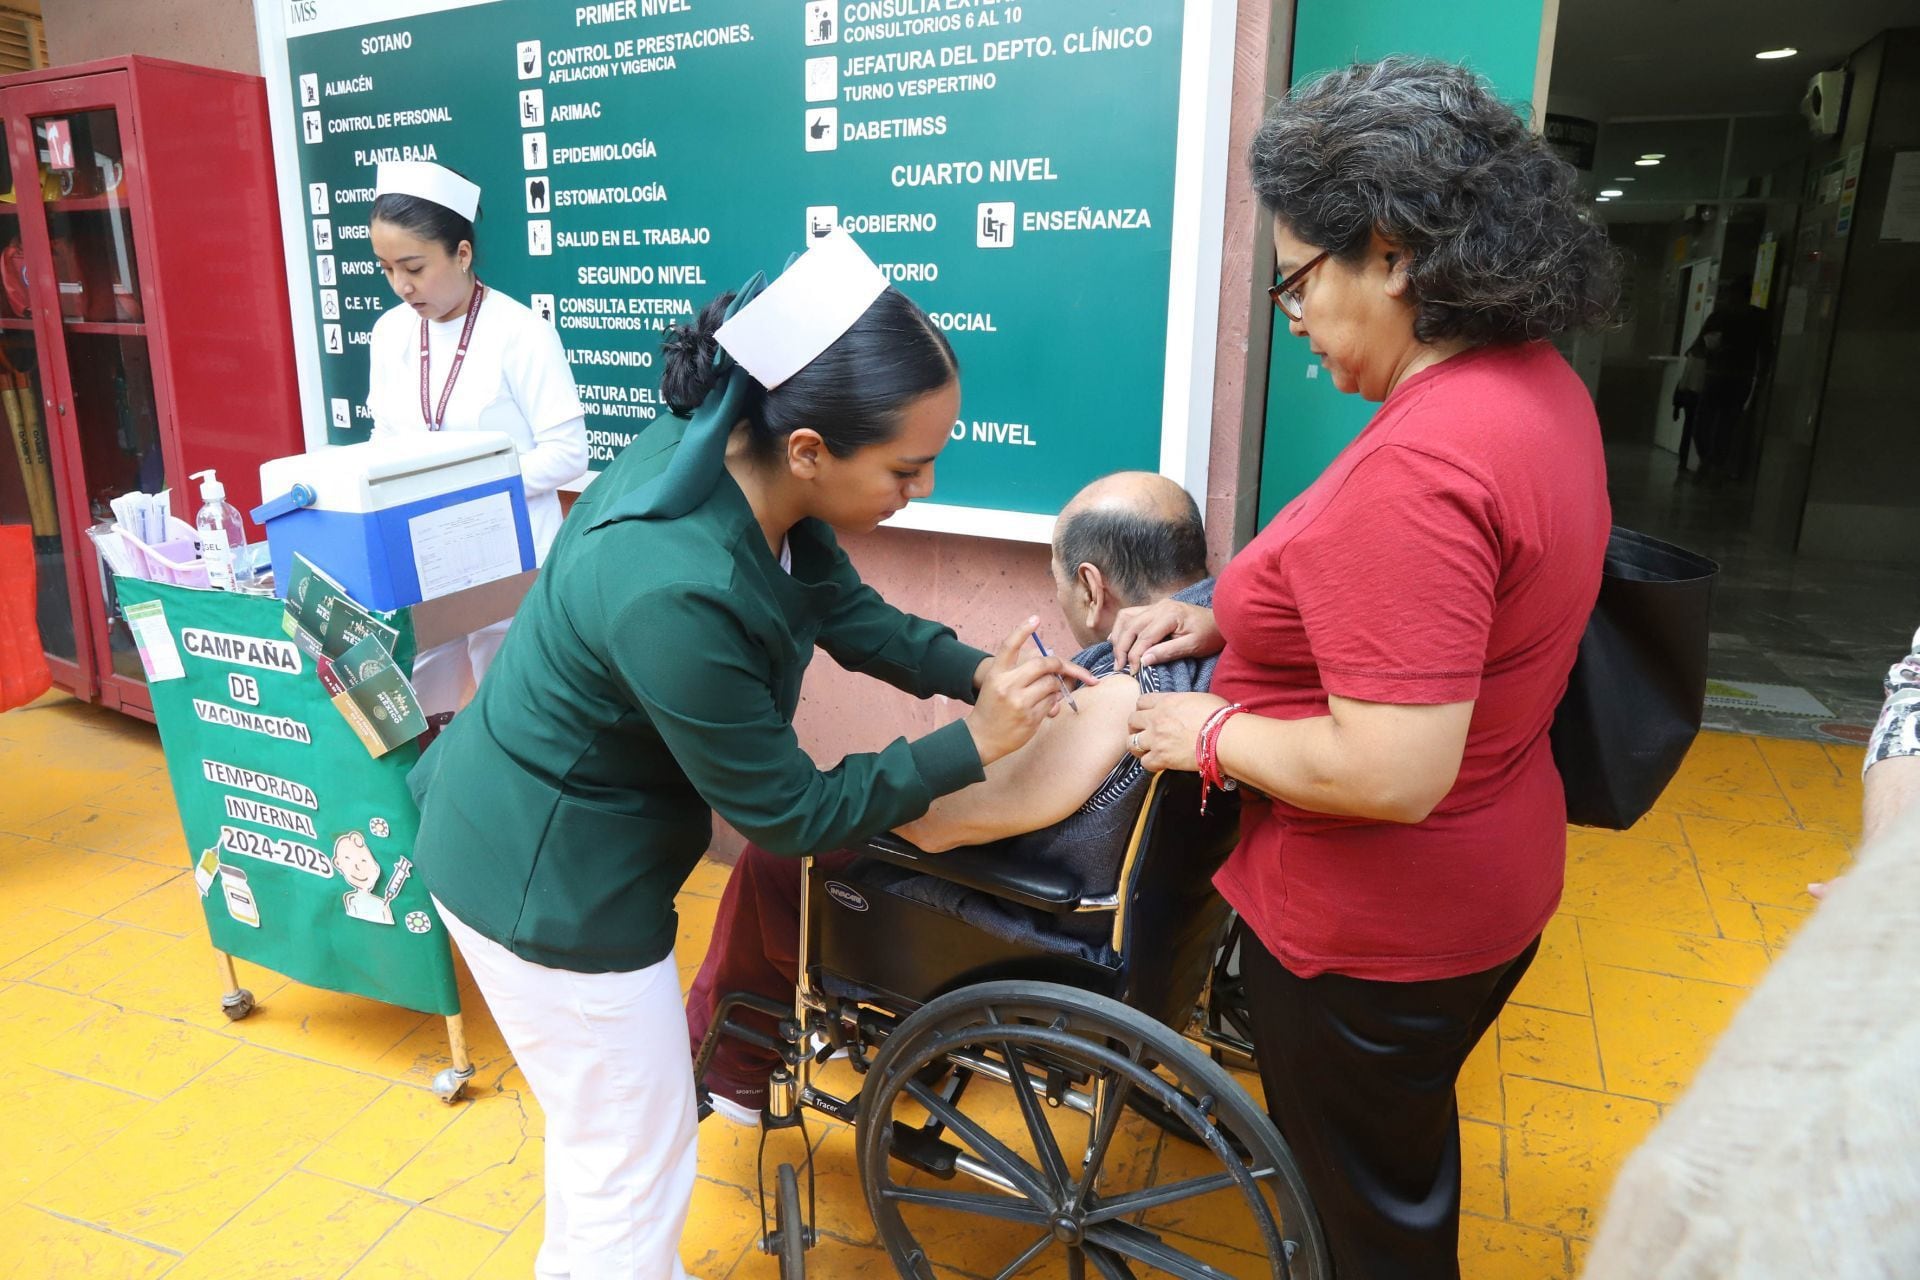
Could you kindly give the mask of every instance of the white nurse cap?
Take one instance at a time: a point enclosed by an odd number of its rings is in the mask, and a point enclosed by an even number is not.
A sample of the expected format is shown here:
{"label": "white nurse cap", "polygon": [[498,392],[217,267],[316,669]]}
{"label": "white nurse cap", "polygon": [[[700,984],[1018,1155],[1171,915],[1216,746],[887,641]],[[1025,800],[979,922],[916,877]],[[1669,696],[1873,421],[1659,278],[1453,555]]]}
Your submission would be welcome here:
{"label": "white nurse cap", "polygon": [[439,205],[459,214],[470,222],[475,218],[481,188],[450,169],[436,163],[419,161],[386,161],[378,165],[375,197],[392,194],[415,197]]}
{"label": "white nurse cap", "polygon": [[775,280],[715,332],[716,342],[765,388],[773,389],[807,366],[850,328],[888,286],[887,278],[843,229],[836,229],[810,247]]}

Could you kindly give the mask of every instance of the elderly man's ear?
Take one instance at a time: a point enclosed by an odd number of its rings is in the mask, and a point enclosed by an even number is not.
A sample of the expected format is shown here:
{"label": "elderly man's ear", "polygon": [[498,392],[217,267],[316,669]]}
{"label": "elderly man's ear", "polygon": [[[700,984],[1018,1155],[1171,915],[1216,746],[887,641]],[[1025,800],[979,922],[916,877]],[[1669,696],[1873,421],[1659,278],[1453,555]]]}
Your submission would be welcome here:
{"label": "elderly man's ear", "polygon": [[1113,619],[1103,616],[1112,604],[1112,612],[1117,613],[1120,604],[1114,599],[1111,589],[1099,567],[1091,562],[1082,562],[1075,567],[1073,603],[1080,616],[1081,623],[1089,631],[1103,631]]}

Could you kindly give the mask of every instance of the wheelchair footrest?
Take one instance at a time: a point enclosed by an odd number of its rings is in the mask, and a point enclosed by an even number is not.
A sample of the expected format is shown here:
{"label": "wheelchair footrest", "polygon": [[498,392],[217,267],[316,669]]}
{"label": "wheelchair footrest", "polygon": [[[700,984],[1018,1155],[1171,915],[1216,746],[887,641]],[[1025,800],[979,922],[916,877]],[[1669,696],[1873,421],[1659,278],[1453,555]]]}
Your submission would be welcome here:
{"label": "wheelchair footrest", "polygon": [[954,1176],[959,1148],[922,1128],[911,1126],[897,1120],[892,1122],[890,1149],[892,1155],[908,1165],[943,1179],[950,1179]]}

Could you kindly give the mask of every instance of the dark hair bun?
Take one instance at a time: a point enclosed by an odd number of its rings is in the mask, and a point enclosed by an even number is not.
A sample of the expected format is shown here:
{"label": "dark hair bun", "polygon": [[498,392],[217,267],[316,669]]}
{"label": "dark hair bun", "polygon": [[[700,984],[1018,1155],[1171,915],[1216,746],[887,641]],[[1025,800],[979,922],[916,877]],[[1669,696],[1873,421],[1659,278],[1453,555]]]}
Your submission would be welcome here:
{"label": "dark hair bun", "polygon": [[692,324],[672,326],[663,342],[662,398],[676,416],[688,417],[704,400],[718,380],[714,365],[718,347],[715,335],[735,294],[729,292],[711,301]]}
{"label": "dark hair bun", "polygon": [[[744,369],[738,374],[749,382],[739,410],[756,457],[772,458],[785,438],[802,426],[817,432],[832,455],[843,458],[868,445],[891,439],[899,429],[901,412],[910,401],[950,384],[959,370],[943,332],[908,297],[889,287],[827,348],[771,391],[760,386]],[[730,292],[710,301],[693,324],[674,327],[664,339],[660,397],[677,416],[690,417],[719,381],[714,369],[716,335],[735,296]]]}

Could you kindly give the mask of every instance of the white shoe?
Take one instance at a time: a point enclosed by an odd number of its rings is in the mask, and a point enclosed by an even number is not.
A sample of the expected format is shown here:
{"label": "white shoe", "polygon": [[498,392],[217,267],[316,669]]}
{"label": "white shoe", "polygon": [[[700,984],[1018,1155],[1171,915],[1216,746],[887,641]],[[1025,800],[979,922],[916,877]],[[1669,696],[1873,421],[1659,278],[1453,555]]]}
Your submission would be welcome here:
{"label": "white shoe", "polygon": [[712,1112],[734,1124],[753,1129],[760,1128],[761,1112],[750,1108],[718,1093],[710,1093],[707,1100]]}
{"label": "white shoe", "polygon": [[[825,1036],[816,1031],[810,1035],[808,1043],[809,1054],[817,1054],[821,1049],[826,1047],[830,1042]],[[848,1048],[843,1046],[832,1053],[826,1060],[828,1062],[847,1060],[850,1055]]]}

